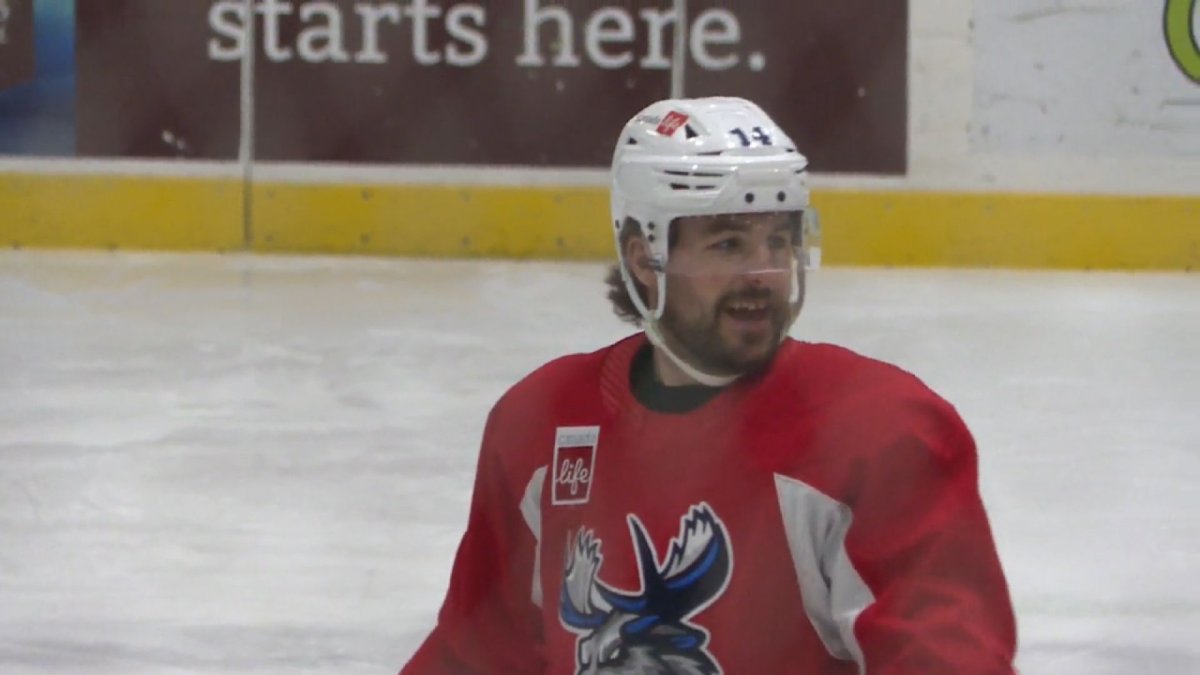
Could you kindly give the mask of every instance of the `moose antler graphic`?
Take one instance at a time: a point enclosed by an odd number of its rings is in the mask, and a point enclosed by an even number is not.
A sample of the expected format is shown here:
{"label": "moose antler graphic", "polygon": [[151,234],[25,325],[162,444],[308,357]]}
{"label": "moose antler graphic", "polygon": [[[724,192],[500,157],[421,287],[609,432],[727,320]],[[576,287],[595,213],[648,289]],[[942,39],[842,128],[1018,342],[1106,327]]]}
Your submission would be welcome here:
{"label": "moose antler graphic", "polygon": [[708,633],[688,620],[718,598],[729,580],[732,558],[726,530],[707,504],[692,507],[681,521],[680,534],[671,540],[666,564],[660,565],[644,525],[632,514],[627,518],[637,557],[643,587],[637,592],[627,592],[612,588],[596,578],[603,560],[599,543],[591,530],[581,530],[569,546],[560,601],[560,616],[565,626],[580,635],[577,645],[578,674],[657,674],[716,675],[722,671],[706,648]]}

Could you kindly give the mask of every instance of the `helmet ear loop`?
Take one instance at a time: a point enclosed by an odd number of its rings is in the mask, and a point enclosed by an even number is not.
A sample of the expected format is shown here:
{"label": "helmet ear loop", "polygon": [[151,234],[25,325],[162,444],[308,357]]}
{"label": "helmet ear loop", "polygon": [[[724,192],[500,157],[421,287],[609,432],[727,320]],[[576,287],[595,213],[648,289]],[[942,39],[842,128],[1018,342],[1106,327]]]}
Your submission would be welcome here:
{"label": "helmet ear loop", "polygon": [[619,266],[620,273],[630,299],[641,316],[645,319],[651,318],[651,313],[643,300],[636,284],[628,268],[628,264],[622,256]]}
{"label": "helmet ear loop", "polygon": [[800,285],[799,276],[801,267],[799,256],[804,253],[798,250],[792,257],[790,266],[791,280],[791,287],[789,295],[789,304],[794,305],[798,303],[800,299]]}
{"label": "helmet ear loop", "polygon": [[666,278],[665,266],[661,260],[656,257],[650,258],[649,263],[650,267],[655,273],[658,302],[652,311],[643,300],[630,270],[628,262],[622,254],[618,267],[630,299],[645,321],[657,322],[662,316],[665,308]]}
{"label": "helmet ear loop", "polygon": [[801,249],[797,249],[796,254],[792,257],[791,270],[791,288],[788,301],[790,316],[788,324],[779,336],[781,345],[788,338],[791,328],[799,317],[801,308],[802,297],[800,276],[807,267],[801,261],[801,257],[807,254]]}
{"label": "helmet ear loop", "polygon": [[655,260],[655,272],[657,291],[657,297],[658,301],[653,314],[653,318],[656,322],[660,320],[664,314],[666,302],[666,272],[663,265]]}

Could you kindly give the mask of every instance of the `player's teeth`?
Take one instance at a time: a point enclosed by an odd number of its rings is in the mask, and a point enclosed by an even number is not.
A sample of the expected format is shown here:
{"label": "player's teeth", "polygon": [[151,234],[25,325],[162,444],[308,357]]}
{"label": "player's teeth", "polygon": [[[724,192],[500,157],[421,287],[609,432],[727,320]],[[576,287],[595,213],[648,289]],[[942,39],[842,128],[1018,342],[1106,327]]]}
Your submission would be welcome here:
{"label": "player's teeth", "polygon": [[733,310],[742,311],[760,311],[766,309],[766,302],[756,302],[752,303],[748,302],[735,302],[729,307]]}

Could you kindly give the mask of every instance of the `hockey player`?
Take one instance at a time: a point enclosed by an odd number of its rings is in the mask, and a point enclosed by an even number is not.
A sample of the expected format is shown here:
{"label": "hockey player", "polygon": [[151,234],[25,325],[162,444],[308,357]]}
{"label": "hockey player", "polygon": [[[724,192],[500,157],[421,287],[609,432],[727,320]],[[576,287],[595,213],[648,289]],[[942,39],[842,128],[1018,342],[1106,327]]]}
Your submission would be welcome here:
{"label": "hockey player", "polygon": [[1011,674],[1016,622],[979,492],[973,437],[950,405],[905,371],[832,345],[803,343],[786,337],[804,299],[805,219],[809,216],[805,158],[760,107],[738,98],[659,101],[632,118],[618,138],[612,169],[612,224],[619,254],[609,293],[618,314],[639,324],[644,331],[594,353],[568,356],[538,369],[503,396],[487,419],[467,527],[437,625],[401,675],[633,673],[642,674]]}

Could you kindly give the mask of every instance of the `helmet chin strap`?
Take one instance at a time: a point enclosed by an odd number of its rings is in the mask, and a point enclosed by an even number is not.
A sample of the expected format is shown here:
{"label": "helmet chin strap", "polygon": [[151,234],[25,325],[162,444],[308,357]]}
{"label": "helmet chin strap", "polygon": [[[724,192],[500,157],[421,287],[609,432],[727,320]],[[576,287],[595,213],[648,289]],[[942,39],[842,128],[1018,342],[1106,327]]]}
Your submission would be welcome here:
{"label": "helmet chin strap", "polygon": [[[668,346],[659,326],[665,305],[666,289],[666,272],[660,268],[656,270],[656,278],[659,301],[658,305],[653,311],[646,307],[637,293],[627,268],[622,261],[620,271],[635,305],[643,316],[643,328],[648,340],[656,349],[661,350],[686,376],[703,385],[713,387],[723,387],[731,384],[743,375],[741,373],[730,375],[716,375],[704,372],[688,363]],[[791,264],[791,286],[789,296],[789,304],[794,306],[799,300],[798,260],[794,258]],[[780,336],[780,343],[787,339],[789,330],[785,329]]]}
{"label": "helmet chin strap", "polygon": [[682,371],[688,376],[700,384],[711,387],[723,387],[729,385],[739,378],[740,374],[720,376],[702,372],[689,364],[671,350],[661,333],[657,319],[649,318],[645,320],[644,331],[649,341],[653,344],[655,348],[660,350]]}

